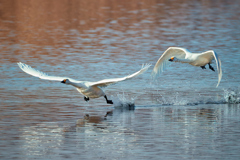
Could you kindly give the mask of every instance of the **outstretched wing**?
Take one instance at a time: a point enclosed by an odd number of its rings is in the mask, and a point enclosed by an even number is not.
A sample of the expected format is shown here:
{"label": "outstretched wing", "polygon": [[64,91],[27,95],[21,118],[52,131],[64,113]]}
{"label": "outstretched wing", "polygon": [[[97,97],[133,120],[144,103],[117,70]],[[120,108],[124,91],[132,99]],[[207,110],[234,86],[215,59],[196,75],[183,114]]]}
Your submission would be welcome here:
{"label": "outstretched wing", "polygon": [[216,52],[212,50],[208,50],[210,51],[207,51],[201,54],[201,58],[202,57],[209,59],[210,62],[213,58],[214,56],[214,60],[215,59],[218,72],[218,82],[216,87],[218,87],[220,83],[222,76],[221,61],[218,56]]}
{"label": "outstretched wing", "polygon": [[170,58],[174,56],[174,57],[183,59],[183,57],[184,59],[187,53],[188,55],[189,51],[183,48],[177,47],[169,47],[162,55],[158,60],[154,67],[154,68],[152,72],[152,77],[155,78],[157,74],[158,75],[163,72],[166,67],[167,67],[170,62],[169,61]]}
{"label": "outstretched wing", "polygon": [[122,78],[106,79],[96,82],[89,82],[89,85],[92,86],[105,87],[112,84],[122,81],[130,79],[139,75],[143,73],[151,66],[150,64],[146,64],[145,66],[143,65],[141,69],[141,70],[138,71],[128,76]]}
{"label": "outstretched wing", "polygon": [[214,54],[214,57],[216,62],[218,73],[218,83],[216,87],[218,87],[220,83],[222,76],[221,62],[221,61],[216,53],[217,52],[212,53]]}
{"label": "outstretched wing", "polygon": [[68,79],[73,82],[80,82],[73,79],[66,77],[65,77],[49,76],[49,75],[45,73],[35,69],[28,65],[21,62],[20,62],[16,64],[18,64],[18,65],[24,72],[36,77],[39,77],[37,78],[48,80],[61,81],[65,79]]}

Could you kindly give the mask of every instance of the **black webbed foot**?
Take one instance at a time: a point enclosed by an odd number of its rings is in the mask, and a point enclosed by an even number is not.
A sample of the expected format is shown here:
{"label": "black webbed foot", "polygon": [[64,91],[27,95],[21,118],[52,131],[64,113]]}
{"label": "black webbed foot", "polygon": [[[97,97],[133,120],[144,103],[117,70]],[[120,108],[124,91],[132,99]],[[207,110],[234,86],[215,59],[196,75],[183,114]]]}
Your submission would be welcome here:
{"label": "black webbed foot", "polygon": [[206,69],[206,67],[205,66],[201,66],[202,69]]}
{"label": "black webbed foot", "polygon": [[104,97],[106,100],[107,104],[113,104],[112,100],[108,100],[106,94]]}
{"label": "black webbed foot", "polygon": [[210,64],[209,62],[208,66],[209,64],[209,69],[210,69],[215,72],[215,70]]}
{"label": "black webbed foot", "polygon": [[89,101],[89,97],[85,97],[84,95],[84,100],[87,101]]}
{"label": "black webbed foot", "polygon": [[113,104],[112,100],[107,100],[107,104]]}

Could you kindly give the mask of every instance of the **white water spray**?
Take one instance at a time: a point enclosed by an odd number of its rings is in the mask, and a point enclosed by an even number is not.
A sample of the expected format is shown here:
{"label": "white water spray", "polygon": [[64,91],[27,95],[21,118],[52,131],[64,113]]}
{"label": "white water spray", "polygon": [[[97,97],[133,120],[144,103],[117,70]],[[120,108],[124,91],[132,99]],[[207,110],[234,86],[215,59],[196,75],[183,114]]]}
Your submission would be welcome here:
{"label": "white water spray", "polygon": [[135,98],[137,97],[131,97],[123,92],[122,94],[117,94],[117,96],[113,96],[111,97],[115,108],[123,108],[134,109],[135,105]]}
{"label": "white water spray", "polygon": [[227,103],[232,104],[236,104],[240,103],[240,92],[237,90],[228,89],[224,89],[224,98],[226,102]]}

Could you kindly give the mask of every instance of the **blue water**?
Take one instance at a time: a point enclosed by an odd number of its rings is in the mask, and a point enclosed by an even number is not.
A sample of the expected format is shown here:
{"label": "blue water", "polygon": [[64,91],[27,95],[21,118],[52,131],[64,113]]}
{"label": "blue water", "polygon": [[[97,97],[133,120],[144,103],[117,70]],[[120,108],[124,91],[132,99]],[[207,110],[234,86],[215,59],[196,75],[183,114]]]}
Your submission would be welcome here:
{"label": "blue water", "polygon": [[[0,92],[0,159],[128,159],[239,159],[240,110],[239,105],[240,97],[239,78],[240,14],[239,7],[240,1],[180,1],[176,0],[166,1],[113,1],[109,0],[92,2],[75,0],[69,1],[60,0],[56,1],[0,1],[2,8],[0,20],[0,75],[1,79]],[[78,80],[96,81],[108,78],[116,78],[125,76],[139,70],[143,63],[152,63],[152,67],[145,73],[136,78],[110,86],[104,89],[108,97],[114,101],[114,105],[107,104],[104,98],[92,99],[87,103],[83,100],[83,96],[77,92],[75,88],[56,82],[42,80],[22,72],[17,66],[16,62],[23,62],[50,75],[61,76],[67,76]],[[174,63],[169,66],[157,80],[152,81],[150,76],[153,67],[163,52],[170,46],[184,47],[193,52],[202,52],[208,50],[215,50],[222,62],[223,78],[217,89],[218,73],[185,64]],[[83,120],[85,114],[91,115],[89,120]],[[134,103],[135,108],[127,108],[129,103]],[[104,116],[109,111],[113,111],[112,115]]]}

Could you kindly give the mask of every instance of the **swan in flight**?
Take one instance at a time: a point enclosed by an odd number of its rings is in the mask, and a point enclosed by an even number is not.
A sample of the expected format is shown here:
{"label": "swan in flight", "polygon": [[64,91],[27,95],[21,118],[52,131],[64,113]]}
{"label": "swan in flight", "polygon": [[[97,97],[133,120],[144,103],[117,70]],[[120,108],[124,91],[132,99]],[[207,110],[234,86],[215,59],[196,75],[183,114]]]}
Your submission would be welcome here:
{"label": "swan in flight", "polygon": [[219,84],[221,80],[222,76],[221,62],[219,58],[218,57],[217,53],[212,50],[207,51],[202,53],[192,53],[187,50],[188,49],[177,47],[169,47],[162,55],[156,63],[152,72],[152,76],[155,77],[156,75],[161,73],[166,67],[169,62],[175,62],[188,63],[191,65],[195,66],[199,66],[203,69],[206,69],[205,65],[206,66],[208,63],[210,69],[213,71],[215,71],[213,67],[211,65],[213,59],[215,59],[218,73],[218,82],[216,87],[218,87]]}
{"label": "swan in flight", "polygon": [[90,98],[98,98],[102,96],[105,98],[108,104],[113,104],[112,100],[108,100],[106,95],[104,92],[101,88],[103,87],[107,87],[109,85],[122,81],[130,79],[139,75],[145,72],[151,65],[149,64],[143,65],[141,69],[138,71],[130,75],[126,76],[122,78],[105,79],[100,81],[95,82],[81,81],[76,80],[66,77],[49,76],[49,75],[45,73],[35,69],[28,65],[20,62],[19,61],[18,65],[23,71],[33,76],[38,77],[41,79],[57,81],[61,81],[61,83],[74,86],[80,93],[84,95],[84,99],[85,101],[89,101]]}

